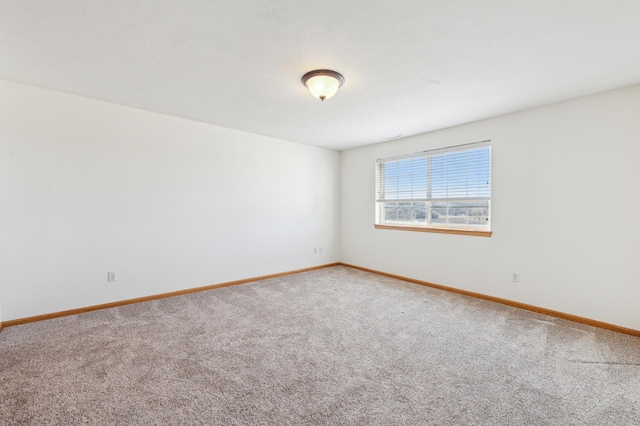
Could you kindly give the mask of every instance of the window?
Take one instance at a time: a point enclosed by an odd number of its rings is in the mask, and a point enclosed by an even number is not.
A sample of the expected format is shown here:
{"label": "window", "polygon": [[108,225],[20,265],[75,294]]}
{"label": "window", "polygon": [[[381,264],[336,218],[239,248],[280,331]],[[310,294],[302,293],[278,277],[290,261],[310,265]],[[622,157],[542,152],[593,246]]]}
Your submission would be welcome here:
{"label": "window", "polygon": [[476,143],[429,151],[397,157],[381,159],[376,162],[376,188],[377,192],[376,205],[376,228],[395,228],[437,232],[449,232],[490,236],[491,180],[491,150],[490,141]]}

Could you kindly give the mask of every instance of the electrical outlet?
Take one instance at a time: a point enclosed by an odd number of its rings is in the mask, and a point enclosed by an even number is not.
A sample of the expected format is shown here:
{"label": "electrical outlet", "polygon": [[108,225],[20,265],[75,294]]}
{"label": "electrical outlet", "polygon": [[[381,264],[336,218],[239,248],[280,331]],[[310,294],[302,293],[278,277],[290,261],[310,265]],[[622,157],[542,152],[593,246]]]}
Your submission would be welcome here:
{"label": "electrical outlet", "polygon": [[318,254],[318,250],[315,246],[313,249],[313,253],[314,255]]}
{"label": "electrical outlet", "polygon": [[514,283],[519,283],[519,273],[515,272],[512,273],[511,281]]}
{"label": "electrical outlet", "polygon": [[107,282],[116,282],[117,280],[117,271],[108,271]]}

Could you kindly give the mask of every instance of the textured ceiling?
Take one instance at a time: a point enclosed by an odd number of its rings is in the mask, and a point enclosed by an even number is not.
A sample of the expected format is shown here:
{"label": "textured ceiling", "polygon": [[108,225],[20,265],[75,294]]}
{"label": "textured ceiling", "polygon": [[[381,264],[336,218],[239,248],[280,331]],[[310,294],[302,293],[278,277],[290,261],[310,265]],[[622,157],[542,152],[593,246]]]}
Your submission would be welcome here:
{"label": "textured ceiling", "polygon": [[[405,0],[304,1],[296,0],[137,0],[0,0],[0,78],[297,142],[341,150],[441,128],[607,90],[640,83],[640,0]],[[342,73],[347,80],[335,97],[323,103],[312,97],[299,80],[305,72],[318,68],[332,68]]]}

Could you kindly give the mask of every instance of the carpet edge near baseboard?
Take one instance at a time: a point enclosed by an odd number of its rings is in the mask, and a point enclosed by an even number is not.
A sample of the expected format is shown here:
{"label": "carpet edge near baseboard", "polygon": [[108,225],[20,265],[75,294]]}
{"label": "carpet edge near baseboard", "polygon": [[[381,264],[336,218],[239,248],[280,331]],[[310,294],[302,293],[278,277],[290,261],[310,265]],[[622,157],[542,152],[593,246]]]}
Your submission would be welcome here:
{"label": "carpet edge near baseboard", "polygon": [[28,323],[41,321],[100,310],[161,299],[225,287],[274,278],[336,266],[341,264],[338,262],[278,273],[249,278],[204,286],[169,292],[118,301],[78,308],[33,316],[21,318],[0,322],[0,330],[9,327]]}
{"label": "carpet edge near baseboard", "polygon": [[342,266],[377,274],[408,282],[493,302],[566,320],[637,337],[640,337],[640,330],[638,330],[553,310],[519,302],[433,283],[341,262],[337,262],[295,270],[215,284],[153,295],[79,308],[21,318],[0,322],[0,331],[4,328],[32,322],[42,321],[56,318],[143,302],[225,287],[305,272],[335,266]]}
{"label": "carpet edge near baseboard", "polygon": [[595,327],[633,336],[640,337],[640,330],[633,329],[596,320],[570,314],[545,308],[505,299],[479,293],[442,285],[398,275],[350,264],[339,262],[339,265],[396,279],[446,291],[489,301],[504,305],[563,319]]}

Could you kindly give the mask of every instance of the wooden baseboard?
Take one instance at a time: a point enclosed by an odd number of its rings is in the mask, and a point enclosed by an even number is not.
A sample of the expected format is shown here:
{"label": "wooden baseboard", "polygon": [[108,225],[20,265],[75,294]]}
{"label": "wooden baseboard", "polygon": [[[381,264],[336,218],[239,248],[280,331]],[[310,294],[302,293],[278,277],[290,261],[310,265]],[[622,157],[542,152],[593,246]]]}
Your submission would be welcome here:
{"label": "wooden baseboard", "polygon": [[339,263],[333,263],[306,268],[285,272],[244,279],[194,288],[130,299],[80,308],[45,314],[6,321],[0,324],[0,330],[3,327],[9,327],[32,322],[40,321],[105,309],[171,297],[219,288],[231,286],[289,275],[304,272],[326,268],[339,265]]}
{"label": "wooden baseboard", "polygon": [[634,336],[640,337],[640,330],[632,329],[587,318],[522,303],[474,292],[459,289],[410,278],[353,265],[340,262],[340,265],[385,276],[417,284],[468,296],[486,300],[521,309],[555,317],[583,324]]}
{"label": "wooden baseboard", "polygon": [[0,329],[17,325],[94,311],[182,295],[192,293],[268,279],[340,265],[417,284],[498,303],[509,306],[592,326],[634,336],[640,337],[640,331],[612,324],[523,303],[437,284],[349,264],[338,262],[313,267],[233,281],[171,292],[120,301],[74,309],[0,322]]}

